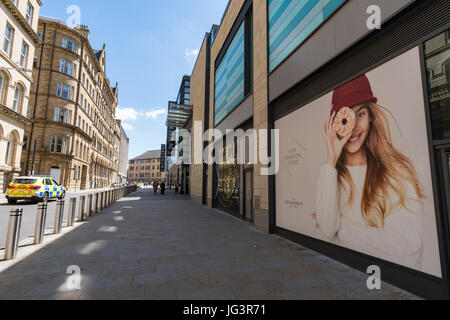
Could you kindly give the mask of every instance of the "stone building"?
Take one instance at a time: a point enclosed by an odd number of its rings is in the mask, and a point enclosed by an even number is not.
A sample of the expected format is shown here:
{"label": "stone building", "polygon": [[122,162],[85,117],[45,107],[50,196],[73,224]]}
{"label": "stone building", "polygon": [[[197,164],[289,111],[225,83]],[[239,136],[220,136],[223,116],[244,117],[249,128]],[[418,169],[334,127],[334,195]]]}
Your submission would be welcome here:
{"label": "stone building", "polygon": [[159,149],[154,151],[149,151],[137,157],[130,160],[129,162],[128,181],[135,183],[144,183],[149,184],[155,182],[155,181],[159,183],[163,181],[165,182],[165,173],[160,171],[161,152]]}
{"label": "stone building", "polygon": [[40,41],[37,32],[39,12],[42,4],[40,0],[18,1],[0,0],[0,34],[2,35],[0,51],[0,197],[3,197],[5,191],[12,179],[20,174],[22,165],[20,161],[22,149],[27,146],[23,144],[24,138],[25,127],[31,125],[31,121],[28,117],[29,107],[31,100],[29,95],[33,80],[31,71],[36,47]]}
{"label": "stone building", "polygon": [[119,163],[120,127],[114,119],[118,102],[118,83],[112,88],[106,73],[106,53],[105,44],[101,50],[94,50],[89,43],[90,32],[87,26],[69,27],[62,20],[40,17],[37,31],[43,42],[36,51],[33,74],[34,86],[31,92],[31,116],[34,125],[25,133],[29,142],[22,155],[22,161],[25,165],[24,173],[50,175],[71,190],[80,190],[105,187],[116,181]]}
{"label": "stone building", "polygon": [[128,183],[127,182],[127,173],[128,165],[129,143],[129,138],[128,138],[124,129],[121,124],[121,120],[116,120],[120,128],[121,132],[120,142],[119,153],[119,161],[118,172],[117,183],[122,184]]}

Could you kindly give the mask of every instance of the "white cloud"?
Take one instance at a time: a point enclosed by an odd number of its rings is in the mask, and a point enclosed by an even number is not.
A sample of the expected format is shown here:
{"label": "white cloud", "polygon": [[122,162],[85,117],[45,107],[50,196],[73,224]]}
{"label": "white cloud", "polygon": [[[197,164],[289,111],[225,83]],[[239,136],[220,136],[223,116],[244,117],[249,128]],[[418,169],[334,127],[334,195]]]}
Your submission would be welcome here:
{"label": "white cloud", "polygon": [[199,49],[186,49],[185,52],[185,57],[187,62],[189,63],[194,60],[195,60],[197,56],[199,53]]}
{"label": "white cloud", "polygon": [[158,119],[156,118],[159,117],[157,116],[166,114],[166,110],[162,108],[158,108],[160,109],[149,111],[151,112],[146,112],[145,115],[148,118]]}
{"label": "white cloud", "polygon": [[[152,110],[147,112],[139,111],[135,110],[134,108],[130,108],[118,107],[116,111],[116,118],[123,121],[135,121],[139,119],[140,118],[144,117],[148,119],[153,118],[151,119],[156,119],[161,115],[165,115],[167,111],[164,108],[160,107],[152,108]],[[125,123],[121,125],[123,125],[124,129],[133,130],[135,129],[129,124]]]}
{"label": "white cloud", "polygon": [[135,130],[133,129],[135,128],[131,125],[126,123],[122,123],[122,125],[123,129],[131,131]]}
{"label": "white cloud", "polygon": [[137,120],[138,115],[139,117],[139,112],[132,108],[124,108],[118,107],[116,111],[116,118],[120,120]]}

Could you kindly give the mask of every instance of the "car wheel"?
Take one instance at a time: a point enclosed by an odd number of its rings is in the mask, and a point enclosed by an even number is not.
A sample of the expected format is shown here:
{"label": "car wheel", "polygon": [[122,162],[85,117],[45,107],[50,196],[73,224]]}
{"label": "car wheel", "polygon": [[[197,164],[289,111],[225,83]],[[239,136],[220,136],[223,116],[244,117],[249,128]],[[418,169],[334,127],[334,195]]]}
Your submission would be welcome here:
{"label": "car wheel", "polygon": [[49,199],[49,194],[46,192],[43,197],[42,200],[43,203],[47,203]]}
{"label": "car wheel", "polygon": [[65,196],[66,194],[64,190],[59,198],[59,200],[64,200],[65,198]]}
{"label": "car wheel", "polygon": [[13,199],[8,199],[8,204],[13,205],[17,204],[17,200]]}

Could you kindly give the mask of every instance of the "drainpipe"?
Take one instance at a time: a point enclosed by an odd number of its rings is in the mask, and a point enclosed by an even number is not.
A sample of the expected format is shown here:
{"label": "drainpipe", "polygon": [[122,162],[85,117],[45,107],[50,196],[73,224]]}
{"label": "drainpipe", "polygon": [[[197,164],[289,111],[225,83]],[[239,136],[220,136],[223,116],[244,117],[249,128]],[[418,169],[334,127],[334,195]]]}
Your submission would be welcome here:
{"label": "drainpipe", "polygon": [[[46,29],[46,25],[44,22],[44,27],[43,34],[41,51],[40,58],[39,66],[38,77],[35,96],[35,100],[33,114],[33,118],[31,119],[35,120],[38,97],[40,84],[41,70],[42,66],[43,52],[45,43]],[[33,139],[34,127],[35,123],[33,120],[29,139],[27,157],[25,174],[28,174],[30,155],[31,150],[31,146]]]}

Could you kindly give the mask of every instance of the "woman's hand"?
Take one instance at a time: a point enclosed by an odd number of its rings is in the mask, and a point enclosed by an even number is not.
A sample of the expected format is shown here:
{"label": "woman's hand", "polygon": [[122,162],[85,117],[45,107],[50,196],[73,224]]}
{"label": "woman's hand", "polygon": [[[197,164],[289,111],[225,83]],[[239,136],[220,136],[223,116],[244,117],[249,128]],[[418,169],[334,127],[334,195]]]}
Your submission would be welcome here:
{"label": "woman's hand", "polygon": [[336,130],[334,126],[334,119],[337,113],[334,111],[326,123],[325,123],[323,131],[323,135],[327,143],[328,159],[327,163],[334,168],[336,168],[337,163],[342,153],[344,147],[346,143],[351,139],[352,133],[342,139],[339,139]]}

